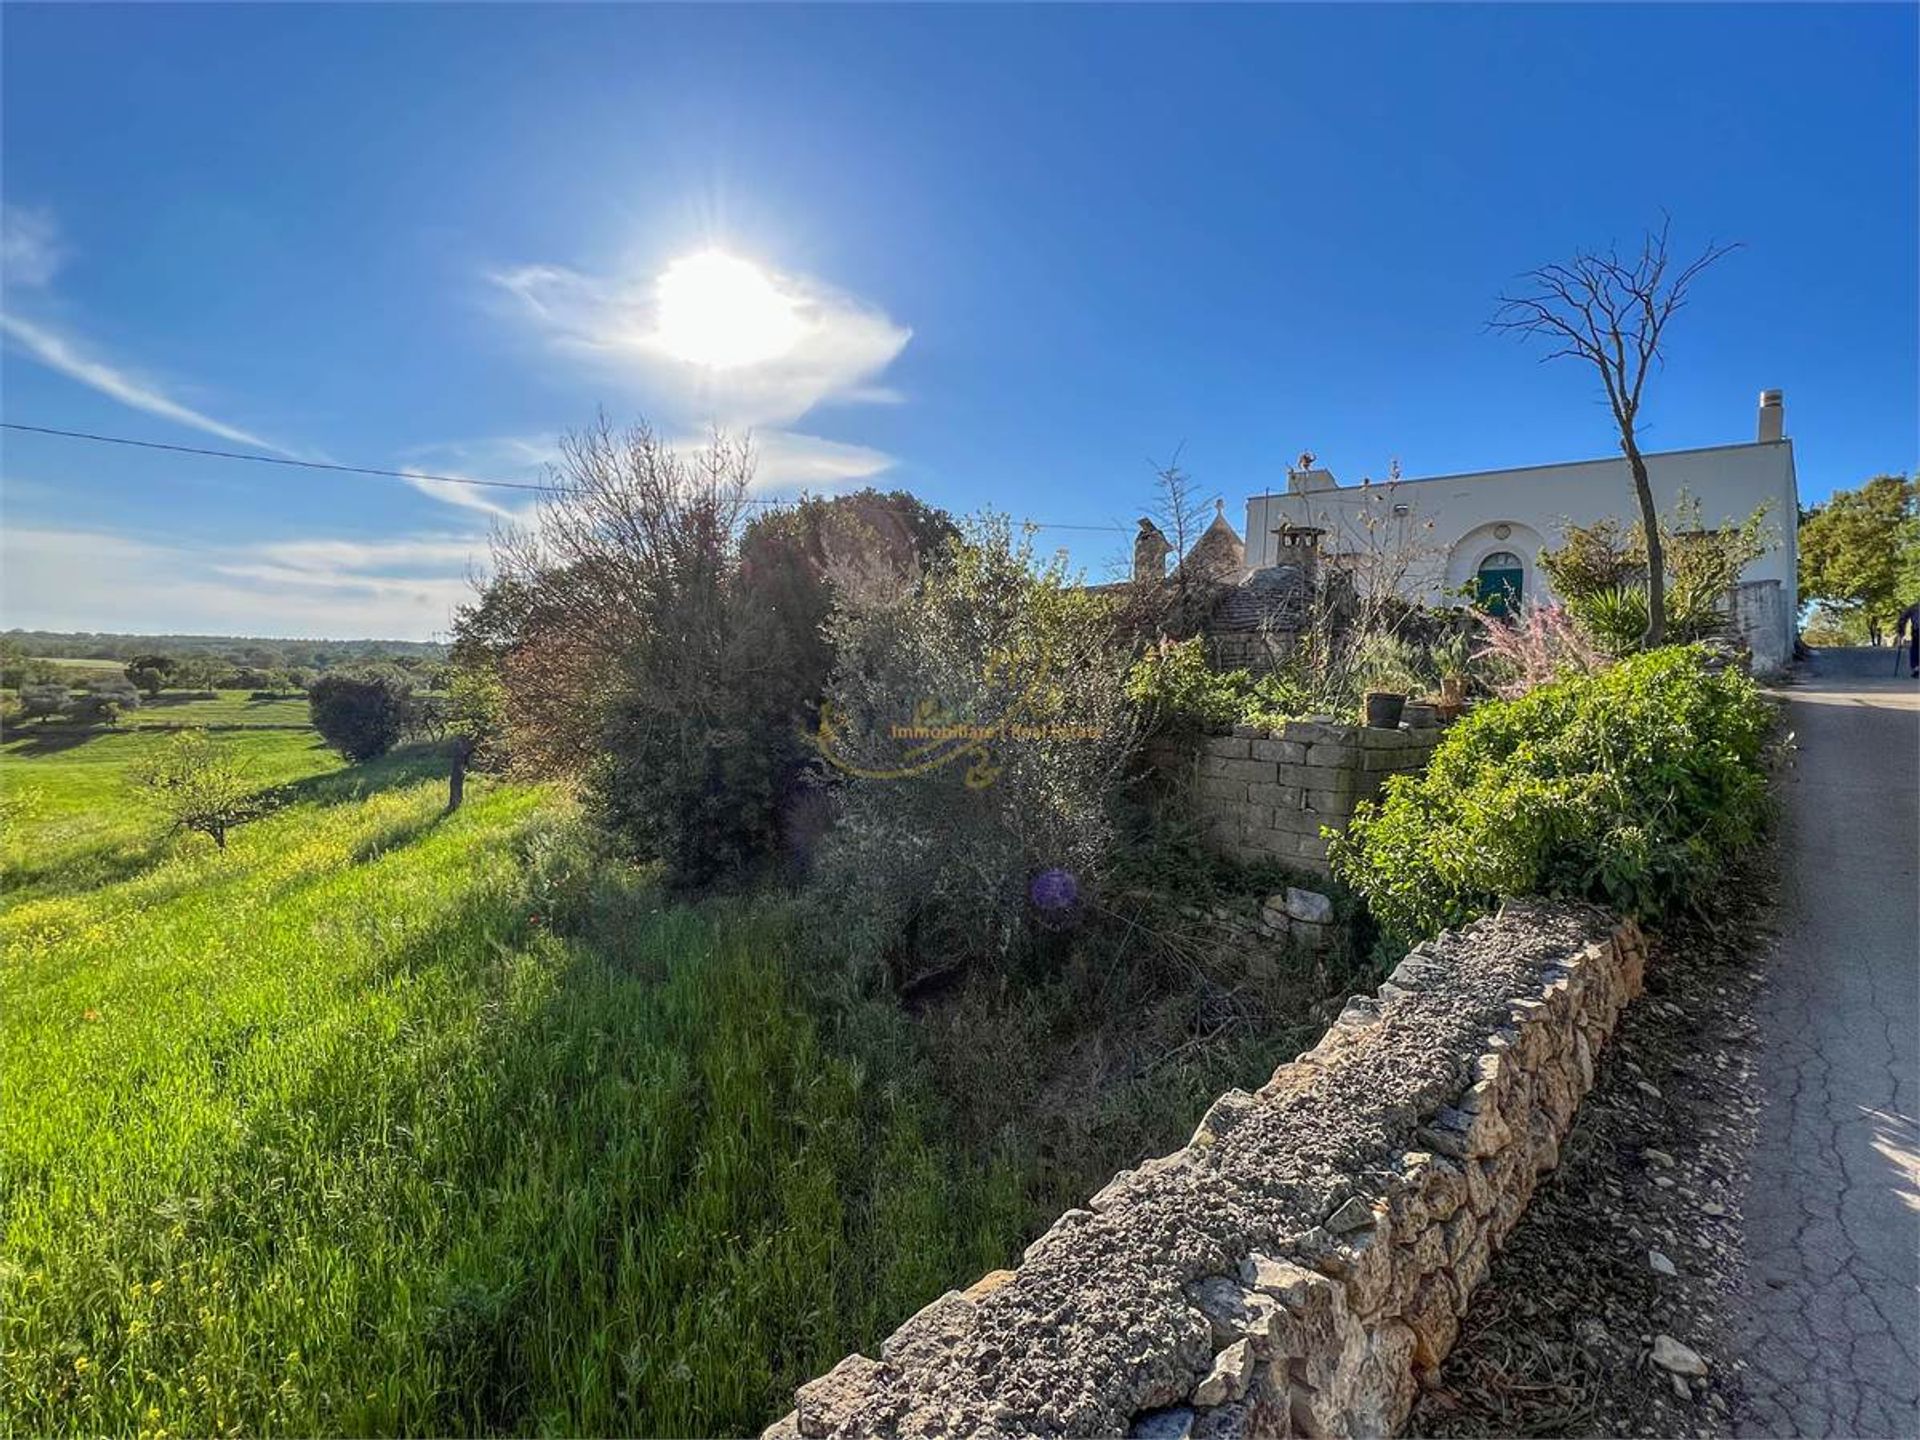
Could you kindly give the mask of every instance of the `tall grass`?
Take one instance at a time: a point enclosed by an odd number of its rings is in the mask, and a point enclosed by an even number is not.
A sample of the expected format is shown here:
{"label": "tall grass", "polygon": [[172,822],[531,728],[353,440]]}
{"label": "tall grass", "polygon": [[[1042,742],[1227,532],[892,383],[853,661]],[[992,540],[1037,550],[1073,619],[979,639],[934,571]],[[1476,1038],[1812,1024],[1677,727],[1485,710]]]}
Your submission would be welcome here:
{"label": "tall grass", "polygon": [[[456,816],[441,816],[443,785],[394,766],[311,779],[287,809],[235,833],[224,856],[194,838],[153,843],[129,874],[88,865],[83,848],[35,869],[31,824],[8,843],[9,880],[30,872],[33,886],[0,919],[0,1432],[533,1432],[699,1434],[752,1430],[778,1412],[792,1386],[882,1335],[920,1303],[1006,1259],[1034,1218],[1011,1161],[967,1162],[938,1137],[939,1118],[891,1014],[844,1015],[824,1029],[803,989],[793,918],[775,901],[724,911],[665,906],[639,876],[593,864],[576,850],[559,800],[529,788],[483,787]],[[41,784],[61,812],[66,784],[105,783],[53,755],[5,760],[7,784]]]}

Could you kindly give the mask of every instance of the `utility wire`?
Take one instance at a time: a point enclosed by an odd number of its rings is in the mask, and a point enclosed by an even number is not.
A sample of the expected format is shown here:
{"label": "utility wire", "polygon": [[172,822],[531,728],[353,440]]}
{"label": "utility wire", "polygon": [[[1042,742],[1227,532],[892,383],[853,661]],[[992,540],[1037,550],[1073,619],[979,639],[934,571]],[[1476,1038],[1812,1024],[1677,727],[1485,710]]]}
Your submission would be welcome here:
{"label": "utility wire", "polygon": [[[108,444],[222,459],[405,480],[424,480],[477,487],[551,493],[553,486],[532,482],[514,482],[352,465],[182,445],[12,422],[0,422],[0,429]],[[1112,532],[1125,530],[1123,526],[1042,522],[1027,522],[1048,529]],[[743,504],[769,506],[792,502],[775,498],[748,498]]]}

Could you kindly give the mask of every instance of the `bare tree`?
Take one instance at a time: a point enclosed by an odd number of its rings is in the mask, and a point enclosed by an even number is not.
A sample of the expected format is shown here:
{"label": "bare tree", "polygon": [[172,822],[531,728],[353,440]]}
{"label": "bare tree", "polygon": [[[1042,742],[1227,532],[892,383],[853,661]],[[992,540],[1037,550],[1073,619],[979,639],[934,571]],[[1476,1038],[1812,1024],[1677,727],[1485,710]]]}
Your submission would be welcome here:
{"label": "bare tree", "polygon": [[1200,622],[1211,595],[1197,593],[1194,571],[1185,563],[1208,526],[1207,501],[1180,462],[1181,447],[1176,447],[1173,456],[1164,464],[1155,465],[1155,498],[1149,513],[1169,548],[1172,562],[1165,581],[1143,589],[1140,600],[1155,629],[1185,635]]}
{"label": "bare tree", "polygon": [[1525,273],[1526,291],[1502,295],[1490,328],[1545,338],[1555,346],[1544,358],[1572,357],[1588,362],[1600,375],[1629,465],[1646,538],[1648,619],[1643,642],[1648,648],[1662,643],[1665,631],[1664,562],[1657,511],[1636,431],[1649,370],[1662,361],[1665,326],[1686,301],[1690,285],[1704,270],[1739,246],[1711,244],[1692,262],[1676,269],[1669,253],[1669,221],[1664,218],[1659,230],[1646,233],[1637,257],[1625,259],[1611,246],[1606,252],[1579,252],[1568,262],[1551,264]]}

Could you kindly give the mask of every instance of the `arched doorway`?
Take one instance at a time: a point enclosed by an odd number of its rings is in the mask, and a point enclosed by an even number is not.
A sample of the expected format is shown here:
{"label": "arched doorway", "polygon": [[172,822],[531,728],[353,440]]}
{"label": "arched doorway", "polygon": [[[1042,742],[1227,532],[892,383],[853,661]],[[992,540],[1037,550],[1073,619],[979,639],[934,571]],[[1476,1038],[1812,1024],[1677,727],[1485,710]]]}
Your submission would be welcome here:
{"label": "arched doorway", "polygon": [[1509,550],[1492,552],[1482,560],[1476,573],[1476,595],[1483,608],[1490,614],[1503,617],[1517,612],[1524,596],[1524,565],[1519,556]]}

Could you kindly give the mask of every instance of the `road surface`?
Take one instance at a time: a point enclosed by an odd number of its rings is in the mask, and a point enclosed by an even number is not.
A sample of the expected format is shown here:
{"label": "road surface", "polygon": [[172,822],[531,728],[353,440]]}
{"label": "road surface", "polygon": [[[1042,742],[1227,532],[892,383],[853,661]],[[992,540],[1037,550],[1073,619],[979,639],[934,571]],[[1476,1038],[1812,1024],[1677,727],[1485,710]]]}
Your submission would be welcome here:
{"label": "road surface", "polygon": [[1781,932],[1758,1005],[1763,1103],[1745,1207],[1748,1282],[1733,1319],[1747,1367],[1744,1412],[1735,1418],[1741,1435],[1920,1437],[1920,1056],[1920,690],[1883,650],[1818,651],[1801,684],[1784,689],[1798,750],[1786,779]]}

